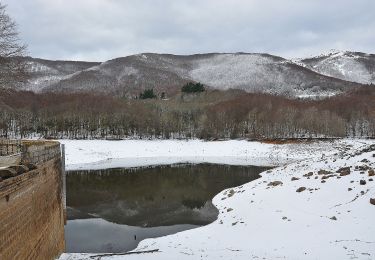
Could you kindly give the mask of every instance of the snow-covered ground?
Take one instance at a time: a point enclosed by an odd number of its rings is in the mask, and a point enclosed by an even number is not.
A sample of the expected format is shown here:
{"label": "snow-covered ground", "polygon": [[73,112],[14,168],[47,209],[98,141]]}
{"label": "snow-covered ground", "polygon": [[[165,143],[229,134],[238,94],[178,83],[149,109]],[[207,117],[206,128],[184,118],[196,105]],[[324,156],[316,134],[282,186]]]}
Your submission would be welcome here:
{"label": "snow-covered ground", "polygon": [[[195,141],[123,141],[117,142],[95,141],[62,141],[66,144],[68,169],[87,167],[86,163],[105,158],[123,158],[127,156],[138,160],[136,165],[149,165],[148,159],[143,161],[144,151],[146,158],[155,158],[153,163],[163,163],[164,158],[173,158],[184,161],[183,156],[196,157],[206,161],[223,156],[219,163],[234,163],[233,157],[249,158],[248,164],[257,164],[257,156],[263,159],[268,158],[274,165],[283,165],[263,173],[261,178],[247,184],[221,192],[212,200],[220,212],[218,219],[210,225],[164,237],[153,239],[147,239],[141,242],[135,252],[147,251],[145,253],[122,255],[98,256],[87,254],[65,254],[60,258],[64,260],[83,259],[231,259],[375,259],[375,205],[370,204],[370,198],[375,198],[375,176],[371,176],[375,167],[375,141],[353,140],[340,140],[342,141],[276,145],[242,141],[209,142]],[[130,159],[124,162],[131,166]]]}
{"label": "snow-covered ground", "polygon": [[66,147],[66,164],[67,170],[88,169],[100,169],[120,167],[133,167],[187,162],[196,163],[206,162],[211,163],[238,165],[275,166],[281,165],[313,156],[322,154],[329,155],[341,148],[341,142],[319,142],[309,143],[305,142],[294,144],[277,145],[258,142],[251,142],[243,140],[219,141],[211,141],[191,140],[187,141],[181,140],[131,140],[115,141],[93,140],[60,140]]}

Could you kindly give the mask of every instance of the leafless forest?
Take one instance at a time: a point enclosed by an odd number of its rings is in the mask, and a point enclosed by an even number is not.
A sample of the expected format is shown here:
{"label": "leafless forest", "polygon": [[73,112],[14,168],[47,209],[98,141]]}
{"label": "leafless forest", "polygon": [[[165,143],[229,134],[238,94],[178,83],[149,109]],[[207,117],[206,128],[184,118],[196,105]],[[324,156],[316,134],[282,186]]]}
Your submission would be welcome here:
{"label": "leafless forest", "polygon": [[223,91],[210,90],[199,94],[179,94],[167,100],[160,99],[134,100],[108,96],[87,94],[68,94],[48,93],[36,94],[32,92],[9,90],[1,90],[0,97],[0,135],[6,137],[12,136],[27,137],[37,134],[46,138],[82,138],[86,139],[97,138],[117,139],[126,138],[192,138],[215,139],[237,138],[258,139],[300,138],[361,137],[375,137],[375,89],[371,87],[363,87],[353,91],[327,99],[319,100],[299,100],[265,94],[253,94],[235,90]]}

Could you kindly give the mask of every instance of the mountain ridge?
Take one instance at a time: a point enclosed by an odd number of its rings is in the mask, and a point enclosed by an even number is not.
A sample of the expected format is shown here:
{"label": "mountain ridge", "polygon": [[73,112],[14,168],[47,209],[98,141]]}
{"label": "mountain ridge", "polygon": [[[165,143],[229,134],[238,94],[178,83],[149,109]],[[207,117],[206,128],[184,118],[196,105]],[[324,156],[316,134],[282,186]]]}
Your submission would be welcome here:
{"label": "mountain ridge", "polygon": [[[53,61],[26,57],[32,75],[31,80],[21,88],[38,92],[44,91],[59,92],[82,92],[93,91],[112,95],[133,97],[138,95],[143,90],[147,88],[153,88],[158,92],[165,92],[170,95],[177,93],[183,84],[191,81],[204,83],[208,88],[225,90],[230,89],[240,89],[249,92],[262,92],[286,96],[312,95],[325,96],[335,94],[366,84],[373,83],[370,81],[356,82],[349,77],[341,77],[322,69],[316,65],[322,59],[329,56],[320,56],[303,59],[292,60],[266,53],[250,53],[239,52],[235,53],[207,53],[188,55],[183,55],[148,53],[142,53],[113,59],[103,62],[65,61]],[[370,72],[366,73],[375,79],[374,73]],[[371,53],[361,55],[371,57]],[[335,63],[330,66],[334,67]]]}

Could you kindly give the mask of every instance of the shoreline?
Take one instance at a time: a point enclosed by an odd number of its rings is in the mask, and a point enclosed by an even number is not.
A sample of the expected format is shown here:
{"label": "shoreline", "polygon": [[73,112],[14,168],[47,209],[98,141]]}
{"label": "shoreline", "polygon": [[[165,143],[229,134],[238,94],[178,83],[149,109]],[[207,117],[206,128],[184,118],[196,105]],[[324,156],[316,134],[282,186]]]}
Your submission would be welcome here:
{"label": "shoreline", "polygon": [[211,163],[237,165],[274,166],[279,166],[314,156],[317,152],[320,155],[328,156],[333,151],[331,146],[340,146],[340,143],[351,142],[351,138],[342,140],[337,140],[275,144],[252,141],[240,140],[216,141],[188,140],[127,140],[117,141],[95,140],[57,140],[66,145],[66,166],[67,170],[78,170],[101,169],[119,167],[134,167],[158,165],[178,163]]}
{"label": "shoreline", "polygon": [[[299,146],[304,152],[305,159],[299,159],[297,146],[283,147],[274,146],[265,152],[277,153],[294,159],[294,161],[263,173],[261,178],[241,186],[222,191],[214,197],[213,202],[220,212],[217,220],[209,225],[164,237],[143,240],[134,252],[159,249],[158,253],[135,256],[126,255],[126,259],[194,259],[198,258],[209,259],[252,259],[260,258],[273,259],[282,257],[288,259],[350,259],[350,253],[361,259],[370,259],[375,256],[375,228],[370,224],[375,215],[375,208],[368,201],[371,196],[375,197],[375,185],[367,176],[355,170],[355,166],[367,165],[375,168],[374,150],[355,155],[362,149],[375,142],[367,140],[342,140],[331,143],[327,148],[320,142],[318,152],[315,145]],[[89,259],[90,254],[64,254],[60,259]],[[341,177],[336,173],[338,168],[351,166],[353,170],[349,176]],[[318,172],[323,169],[332,172],[333,176],[325,180]],[[367,186],[362,186],[358,183],[363,179],[367,180]],[[125,257],[113,255],[110,259],[121,259]],[[273,186],[268,184],[277,181],[283,184]],[[300,187],[306,187],[303,192],[295,192]],[[312,171],[312,176],[303,177]],[[299,180],[290,181],[293,177]],[[354,202],[346,203],[355,198]],[[365,159],[369,163],[362,163]],[[220,239],[216,238],[220,234]]]}

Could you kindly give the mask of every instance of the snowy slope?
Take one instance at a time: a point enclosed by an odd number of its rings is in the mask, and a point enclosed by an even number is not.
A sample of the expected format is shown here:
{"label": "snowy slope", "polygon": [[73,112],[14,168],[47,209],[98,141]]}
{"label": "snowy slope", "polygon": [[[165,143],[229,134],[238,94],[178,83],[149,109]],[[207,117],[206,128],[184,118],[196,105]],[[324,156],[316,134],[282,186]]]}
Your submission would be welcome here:
{"label": "snowy slope", "polygon": [[349,52],[335,51],[333,52],[315,57],[300,60],[300,62],[306,65],[306,67],[319,73],[325,75],[341,79],[360,83],[367,84],[375,83],[375,55],[357,52]]}
{"label": "snowy slope", "polygon": [[48,87],[58,82],[63,79],[67,78],[76,73],[91,67],[99,64],[100,63],[90,62],[66,61],[55,61],[25,57],[24,60],[26,64],[27,69],[30,74],[30,78],[27,83],[22,86],[23,89],[32,91],[39,92]]}
{"label": "snowy slope", "polygon": [[[375,198],[375,177],[370,176],[371,168],[375,168],[375,141],[343,140],[330,144],[329,153],[311,152],[308,159],[292,163],[263,173],[261,178],[241,186],[223,191],[214,198],[213,202],[220,211],[218,219],[210,225],[164,237],[144,240],[139,245],[135,252],[152,251],[148,253],[122,255],[97,256],[88,254],[65,254],[60,258],[64,260],[85,259],[212,259],[355,259],[375,259],[375,229],[373,222],[375,215],[375,205],[370,204],[370,198]],[[288,151],[279,146],[279,153],[286,155]],[[350,167],[349,171],[343,171],[342,167]],[[297,192],[301,187],[306,187],[303,191]],[[305,143],[302,147],[307,148]]]}
{"label": "snowy slope", "polygon": [[236,140],[222,141],[213,141],[191,140],[187,141],[175,140],[126,140],[116,141],[94,140],[58,140],[66,146],[66,166],[68,170],[86,169],[101,169],[121,167],[131,167],[177,163],[189,162],[194,163],[213,163],[239,165],[276,166],[309,157],[315,153],[323,154],[329,154],[336,144],[327,142],[321,142],[277,145],[258,142],[240,141]]}
{"label": "snowy slope", "polygon": [[153,88],[158,92],[176,93],[184,83],[191,81],[200,82],[211,88],[220,89],[242,89],[249,92],[263,92],[296,96],[302,94],[317,94],[338,93],[357,86],[358,84],[322,75],[297,64],[288,61],[280,57],[264,54],[234,53],[225,54],[221,53],[204,54],[183,56],[177,55],[145,53],[111,60],[82,71],[51,85],[47,90],[68,92],[83,91],[94,91],[123,96],[131,96],[139,94],[144,88]]}

